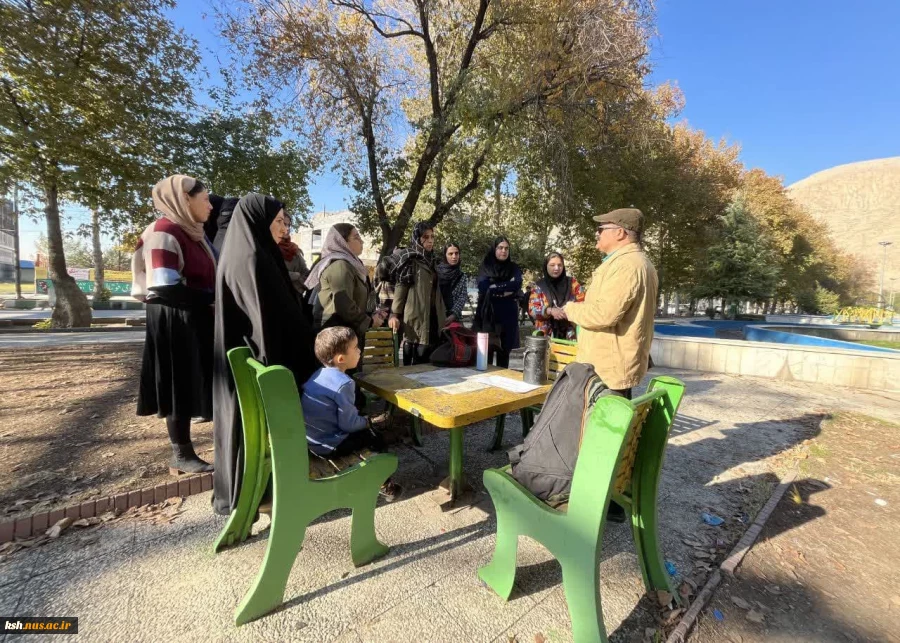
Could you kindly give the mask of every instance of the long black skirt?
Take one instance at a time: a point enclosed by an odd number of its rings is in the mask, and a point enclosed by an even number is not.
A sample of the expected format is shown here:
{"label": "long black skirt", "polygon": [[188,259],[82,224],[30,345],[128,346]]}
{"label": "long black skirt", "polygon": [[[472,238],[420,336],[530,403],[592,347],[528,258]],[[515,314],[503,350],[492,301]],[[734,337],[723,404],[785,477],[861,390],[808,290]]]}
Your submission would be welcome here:
{"label": "long black skirt", "polygon": [[137,406],[137,416],[155,415],[162,417],[173,416],[177,418],[212,417],[212,385],[214,314],[212,306],[177,307],[161,303],[152,303],[147,306],[146,321],[146,333]]}

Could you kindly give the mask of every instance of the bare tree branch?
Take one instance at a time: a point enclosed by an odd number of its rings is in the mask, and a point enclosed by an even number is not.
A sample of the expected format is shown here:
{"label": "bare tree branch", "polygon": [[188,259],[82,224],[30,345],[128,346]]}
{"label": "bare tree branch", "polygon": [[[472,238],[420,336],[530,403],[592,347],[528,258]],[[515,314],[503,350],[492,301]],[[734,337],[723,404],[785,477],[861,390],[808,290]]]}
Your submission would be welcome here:
{"label": "bare tree branch", "polygon": [[[423,33],[417,30],[407,21],[401,18],[380,12],[371,11],[365,8],[362,3],[352,0],[331,0],[332,5],[349,9],[368,20],[377,33],[383,37],[389,39],[407,36],[413,36],[424,38]],[[387,31],[377,22],[376,18],[382,18],[399,23],[407,27],[407,29],[398,31]]]}

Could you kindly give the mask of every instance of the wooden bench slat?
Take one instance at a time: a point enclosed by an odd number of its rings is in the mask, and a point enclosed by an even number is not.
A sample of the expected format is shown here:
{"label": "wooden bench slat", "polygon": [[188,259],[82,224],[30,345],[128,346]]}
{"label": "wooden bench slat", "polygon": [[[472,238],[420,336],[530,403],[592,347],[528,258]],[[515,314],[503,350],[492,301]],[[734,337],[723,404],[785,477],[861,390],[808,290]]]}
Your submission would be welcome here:
{"label": "wooden bench slat", "polygon": [[577,345],[573,345],[561,344],[550,342],[551,354],[564,355],[569,355],[574,356],[577,352]]}

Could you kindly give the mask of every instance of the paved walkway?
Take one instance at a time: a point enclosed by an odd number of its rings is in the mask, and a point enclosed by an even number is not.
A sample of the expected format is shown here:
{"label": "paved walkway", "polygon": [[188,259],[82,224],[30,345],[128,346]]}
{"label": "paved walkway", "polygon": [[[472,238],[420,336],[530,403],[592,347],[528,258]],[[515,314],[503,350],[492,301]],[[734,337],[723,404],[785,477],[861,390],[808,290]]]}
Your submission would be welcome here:
{"label": "paved walkway", "polygon": [[[403,499],[376,511],[377,533],[392,549],[386,558],[356,570],[349,561],[349,515],[333,513],[311,527],[288,583],[283,609],[237,630],[231,616],[259,567],[266,547],[265,517],[255,527],[259,537],[214,557],[209,549],[224,521],[211,513],[209,493],[187,499],[184,513],[169,526],[119,521],[99,530],[95,542],[75,531],[42,548],[17,553],[0,566],[0,615],[78,615],[81,638],[100,641],[408,641],[413,642],[506,641],[511,634],[524,643],[541,633],[546,641],[567,641],[571,637],[558,564],[537,544],[522,538],[519,551],[519,571],[513,598],[506,604],[478,582],[474,570],[490,558],[496,523],[488,496],[477,491],[473,506],[442,513],[431,490],[442,475],[448,449],[447,433],[428,434],[423,448],[401,448],[398,478],[408,490]],[[749,496],[773,481],[773,457],[815,433],[823,411],[844,408],[898,421],[899,399],[845,390],[823,391],[816,387],[729,376],[659,370],[685,379],[689,389],[670,442],[660,490],[663,550],[681,575],[691,568],[691,548],[681,542],[703,529],[699,512],[709,510],[729,519],[722,533],[739,535],[741,528],[731,517],[748,508]],[[655,614],[645,598],[628,527],[610,524],[605,533],[601,577],[606,626],[616,640],[640,640],[646,627],[655,626]],[[505,454],[487,452],[493,424],[486,421],[466,432],[466,473],[479,488],[481,470],[505,463]],[[522,439],[517,417],[507,422],[507,444]]]}
{"label": "paved walkway", "polygon": [[142,328],[138,330],[126,330],[111,332],[56,332],[28,333],[0,333],[0,348],[30,348],[52,346],[63,346],[92,344],[142,343],[145,339],[146,330]]}

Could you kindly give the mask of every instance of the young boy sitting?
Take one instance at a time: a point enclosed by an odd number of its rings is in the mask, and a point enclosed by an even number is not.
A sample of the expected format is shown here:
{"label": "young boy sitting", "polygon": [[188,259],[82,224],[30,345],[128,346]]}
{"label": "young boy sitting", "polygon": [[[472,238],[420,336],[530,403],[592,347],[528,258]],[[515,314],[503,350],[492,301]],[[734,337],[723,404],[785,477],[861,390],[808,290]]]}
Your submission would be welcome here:
{"label": "young boy sitting", "polygon": [[[347,327],[335,326],[324,329],[317,335],[314,348],[316,356],[322,365],[304,385],[301,401],[306,427],[309,449],[315,454],[328,458],[344,456],[364,449],[384,451],[383,440],[372,429],[369,418],[360,414],[354,403],[356,384],[346,371],[354,368],[360,363],[361,353],[355,332]],[[399,486],[389,481],[383,486],[382,495],[389,498],[400,493]]]}

